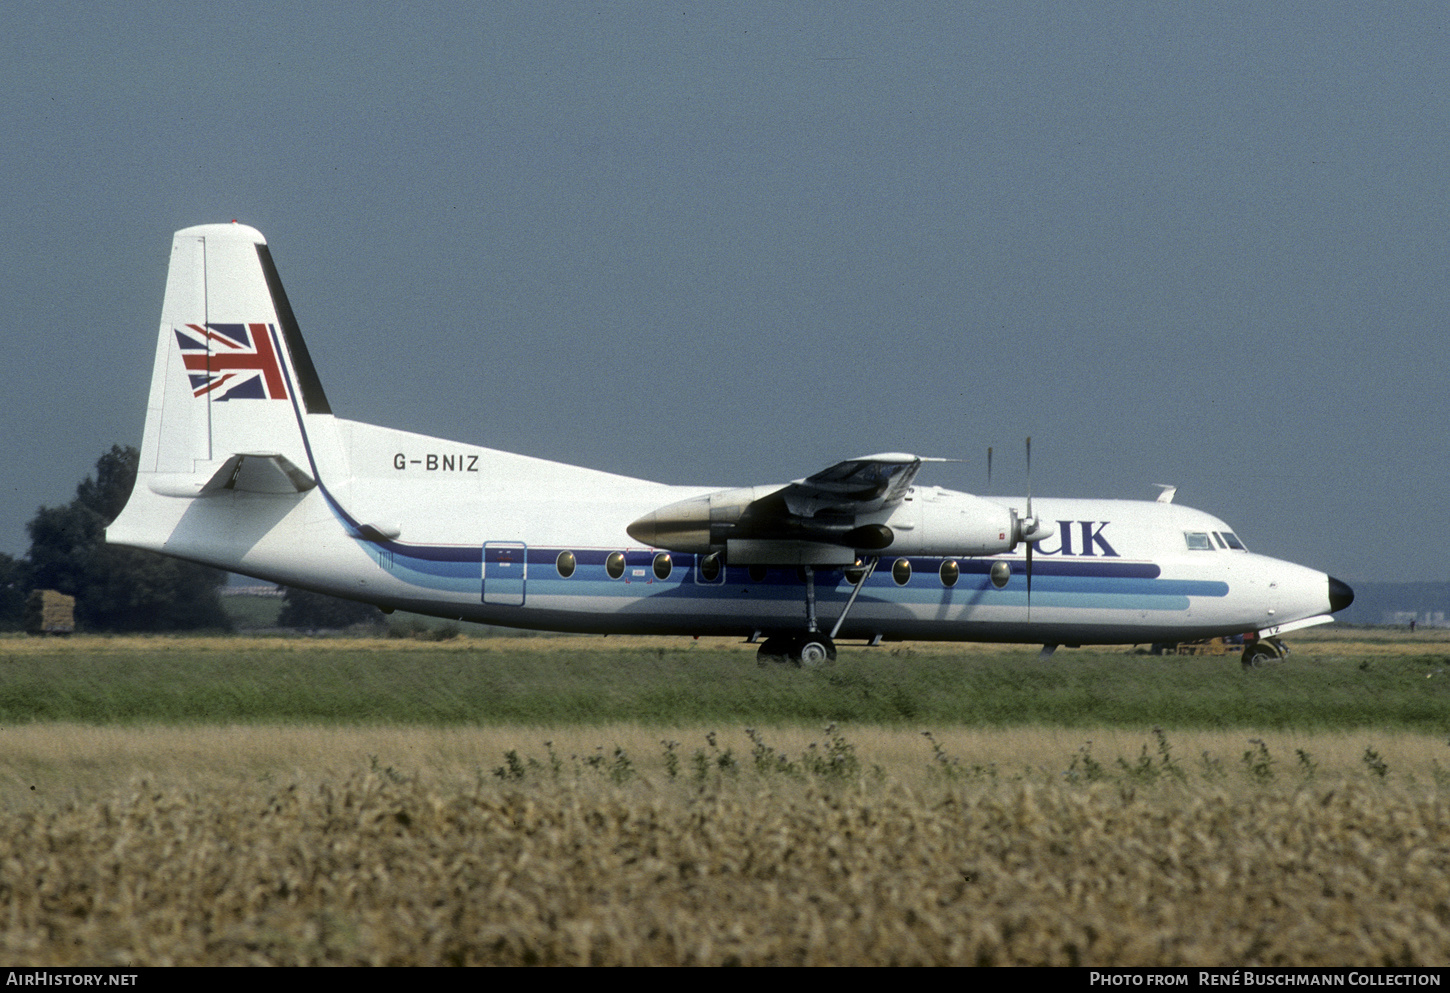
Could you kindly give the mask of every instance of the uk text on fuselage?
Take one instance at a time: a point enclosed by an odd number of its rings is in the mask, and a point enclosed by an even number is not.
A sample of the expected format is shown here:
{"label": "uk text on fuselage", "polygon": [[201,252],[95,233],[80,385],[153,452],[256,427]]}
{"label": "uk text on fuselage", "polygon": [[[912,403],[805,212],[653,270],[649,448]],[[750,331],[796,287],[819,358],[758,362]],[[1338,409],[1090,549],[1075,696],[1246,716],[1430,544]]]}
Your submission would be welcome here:
{"label": "uk text on fuselage", "polygon": [[[1071,521],[1059,520],[1056,538],[1058,546],[1054,548],[1044,546],[1050,539],[1034,543],[1035,554],[1043,555],[1065,555],[1121,557],[1101,534],[1110,522],[1080,521]],[[1079,525],[1080,542],[1075,546],[1073,524]]]}

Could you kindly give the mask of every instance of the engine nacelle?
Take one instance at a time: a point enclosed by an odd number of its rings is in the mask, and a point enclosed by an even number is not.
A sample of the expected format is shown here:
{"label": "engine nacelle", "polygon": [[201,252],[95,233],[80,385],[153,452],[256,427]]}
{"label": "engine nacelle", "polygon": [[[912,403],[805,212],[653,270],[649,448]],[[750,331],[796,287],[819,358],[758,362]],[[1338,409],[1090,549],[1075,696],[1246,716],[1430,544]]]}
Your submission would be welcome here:
{"label": "engine nacelle", "polygon": [[933,487],[916,489],[899,505],[885,522],[894,534],[894,540],[879,552],[883,555],[984,556],[1009,552],[1017,545],[1020,535],[1018,516],[1014,510],[980,497]]}
{"label": "engine nacelle", "polygon": [[722,490],[670,504],[640,518],[627,527],[627,534],[643,544],[683,553],[705,554],[723,549],[748,506],[782,489],[768,486]]}
{"label": "engine nacelle", "polygon": [[939,488],[913,488],[901,503],[889,511],[847,517],[822,515],[810,518],[791,513],[780,494],[782,487],[752,487],[714,492],[667,505],[633,522],[627,529],[630,536],[643,544],[684,553],[705,554],[730,549],[731,561],[770,564],[822,564],[854,560],[855,555],[985,556],[1012,551],[1022,540],[1041,540],[1055,533],[1053,525],[1038,519],[1022,519],[1015,510],[983,498]]}

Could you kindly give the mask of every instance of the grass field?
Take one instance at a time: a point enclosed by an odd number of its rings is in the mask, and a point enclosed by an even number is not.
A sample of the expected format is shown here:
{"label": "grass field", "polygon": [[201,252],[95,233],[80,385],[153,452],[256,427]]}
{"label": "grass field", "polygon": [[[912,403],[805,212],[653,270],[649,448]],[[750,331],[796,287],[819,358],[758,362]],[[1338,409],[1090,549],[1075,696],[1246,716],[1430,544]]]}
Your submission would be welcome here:
{"label": "grass field", "polygon": [[1450,708],[1444,683],[1450,640],[1370,631],[1337,631],[1298,640],[1285,664],[1246,673],[1234,658],[1159,658],[1120,651],[1063,651],[1043,662],[1032,648],[909,645],[845,650],[834,668],[757,668],[751,645],[612,639],[0,639],[0,953],[15,964],[1194,964],[1443,965],[1450,957]]}
{"label": "grass field", "polygon": [[461,638],[440,642],[391,639],[243,638],[81,638],[49,640],[0,638],[0,725],[39,720],[105,723],[533,724],[768,724],[817,726],[834,721],[914,728],[938,726],[1003,727],[1021,726],[1340,731],[1375,729],[1442,734],[1450,708],[1450,641],[1443,639],[1306,638],[1284,664],[1245,673],[1235,657],[1161,657],[1123,650],[1062,650],[1044,662],[1031,647],[912,645],[844,648],[837,664],[815,670],[756,666],[753,646],[719,640],[583,638]]}
{"label": "grass field", "polygon": [[577,728],[532,744],[525,729],[103,728],[36,724],[0,733],[8,764],[0,822],[0,953],[15,964],[489,964],[1440,965],[1450,951],[1450,800],[1433,744],[1393,734],[1366,748],[1359,739],[1193,736],[1161,740],[1095,731],[1091,742],[1035,730],[935,735],[940,754],[911,732],[714,734],[696,729]]}

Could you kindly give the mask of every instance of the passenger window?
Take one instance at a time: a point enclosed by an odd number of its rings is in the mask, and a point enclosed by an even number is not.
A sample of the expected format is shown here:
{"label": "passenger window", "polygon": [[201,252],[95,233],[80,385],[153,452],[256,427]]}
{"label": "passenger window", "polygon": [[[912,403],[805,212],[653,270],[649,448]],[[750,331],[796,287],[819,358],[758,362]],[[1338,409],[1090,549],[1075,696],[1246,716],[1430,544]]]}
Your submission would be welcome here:
{"label": "passenger window", "polygon": [[954,586],[959,578],[960,572],[958,563],[953,560],[948,560],[942,563],[940,570],[940,576],[943,586],[949,588]]}
{"label": "passenger window", "polygon": [[1189,550],[1213,550],[1213,546],[1207,533],[1196,533],[1190,532],[1185,534],[1186,543]]}
{"label": "passenger window", "polygon": [[989,574],[993,586],[998,589],[1002,589],[1009,583],[1011,575],[1011,568],[1009,562],[998,560],[991,566]]}
{"label": "passenger window", "polygon": [[720,576],[722,569],[721,555],[717,553],[711,553],[699,560],[699,572],[704,581],[711,583],[715,582]]}
{"label": "passenger window", "polygon": [[912,570],[909,560],[905,558],[899,558],[894,563],[892,569],[893,578],[897,585],[904,586],[909,582]]}
{"label": "passenger window", "polygon": [[625,557],[623,553],[615,551],[609,554],[606,560],[606,572],[610,579],[618,579],[623,576],[625,569]]}
{"label": "passenger window", "polygon": [[672,560],[668,553],[661,552],[656,555],[653,560],[653,571],[656,578],[662,581],[668,579],[672,571]]}
{"label": "passenger window", "polygon": [[748,574],[751,581],[755,583],[761,583],[765,580],[767,573],[767,567],[763,565],[752,565],[748,567]]}
{"label": "passenger window", "polygon": [[575,572],[577,563],[574,553],[567,551],[563,551],[558,556],[556,560],[556,568],[559,575],[563,578],[570,578]]}

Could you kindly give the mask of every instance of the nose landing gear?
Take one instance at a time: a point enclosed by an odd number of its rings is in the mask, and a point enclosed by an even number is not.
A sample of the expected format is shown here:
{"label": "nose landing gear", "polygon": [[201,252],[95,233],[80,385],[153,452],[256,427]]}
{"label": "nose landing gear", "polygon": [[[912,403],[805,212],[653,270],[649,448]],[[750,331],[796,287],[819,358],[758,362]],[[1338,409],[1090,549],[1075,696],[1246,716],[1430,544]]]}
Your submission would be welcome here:
{"label": "nose landing gear", "polygon": [[1241,658],[1244,669],[1258,668],[1282,661],[1288,653],[1289,649],[1277,638],[1267,638],[1245,646]]}

